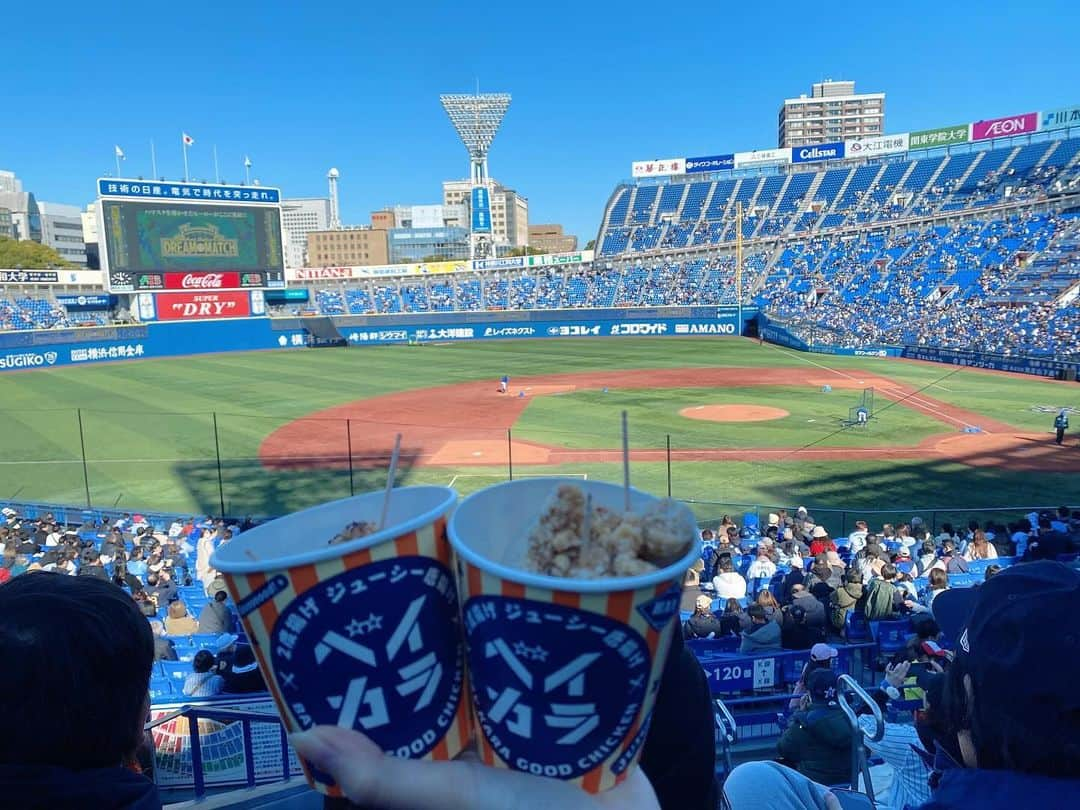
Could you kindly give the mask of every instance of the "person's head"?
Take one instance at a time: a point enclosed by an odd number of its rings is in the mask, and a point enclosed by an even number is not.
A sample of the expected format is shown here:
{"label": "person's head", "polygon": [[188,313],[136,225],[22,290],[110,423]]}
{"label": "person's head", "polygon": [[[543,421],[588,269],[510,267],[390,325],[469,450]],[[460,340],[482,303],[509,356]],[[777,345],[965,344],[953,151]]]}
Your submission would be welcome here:
{"label": "person's head", "polygon": [[738,527],[733,525],[729,525],[726,529],[726,535],[729,541],[735,543],[738,539]]}
{"label": "person's head", "polygon": [[1003,570],[1002,566],[996,564],[988,565],[984,573],[984,581],[988,580],[999,573]]}
{"label": "person's head", "polygon": [[721,557],[718,566],[719,573],[731,573],[735,570],[730,555]]}
{"label": "person's head", "polygon": [[942,544],[942,556],[947,557],[952,556],[955,551],[955,541],[950,538],[946,538]]}
{"label": "person's head", "polygon": [[779,609],[779,604],[773,594],[768,589],[763,589],[757,594],[756,601],[757,604],[765,608]]}
{"label": "person's head", "polygon": [[845,572],[844,579],[846,585],[862,585],[863,581],[863,577],[860,571],[856,568],[852,567]]}
{"label": "person's head", "polygon": [[712,600],[707,595],[701,595],[696,598],[695,603],[695,613],[701,615],[706,615],[711,614],[711,608]]}
{"label": "person's head", "polygon": [[759,604],[755,603],[748,606],[747,613],[753,624],[764,624],[766,620],[766,613],[764,608]]}
{"label": "person's head", "polygon": [[207,650],[200,650],[194,657],[192,665],[194,673],[204,673],[208,672],[215,666],[216,660],[214,654]]}
{"label": "person's head", "polygon": [[807,592],[805,587],[802,583],[797,583],[791,586],[790,593],[793,598],[797,597]]}
{"label": "person's head", "polygon": [[866,521],[862,520],[857,520],[855,523],[855,527],[856,531],[862,532],[866,532],[868,529],[868,525]]}
{"label": "person's head", "polygon": [[1067,506],[1059,506],[1057,511],[1059,519],[1063,521],[1067,521],[1070,516],[1070,508]]}
{"label": "person's head", "polygon": [[768,546],[763,543],[757,547],[756,555],[757,559],[769,559]]}
{"label": "person's head", "polygon": [[702,530],[701,531],[701,539],[704,541],[711,541],[714,536],[713,530],[707,528]]}
{"label": "person's head", "polygon": [[812,567],[811,572],[814,576],[823,581],[829,579],[832,575],[832,569],[826,560],[817,560]]}
{"label": "person's head", "polygon": [[806,612],[804,608],[796,605],[789,608],[788,613],[792,620],[796,624],[804,624],[805,620]]}
{"label": "person's head", "polygon": [[[688,587],[695,588],[700,586],[700,579],[697,571],[692,568],[688,568],[684,576],[684,587]],[[214,594],[215,601],[220,601],[224,602],[228,595],[223,592],[219,592]],[[221,598],[219,599],[219,594]]]}
{"label": "person's head", "polygon": [[181,601],[177,600],[170,603],[167,609],[169,618],[174,619],[184,618],[187,614],[187,610],[185,604]]}
{"label": "person's head", "polygon": [[936,555],[936,547],[933,540],[927,539],[929,540],[924,540],[921,546],[921,554],[924,556],[931,556]]}
{"label": "person's head", "polygon": [[1054,561],[1040,561],[1010,567],[977,588],[953,589],[937,597],[933,611],[947,637],[957,639],[955,660],[946,672],[942,701],[947,725],[957,740],[964,765],[993,770],[1008,770],[1061,778],[1075,778],[1080,769],[1080,694],[1075,685],[1075,667],[1065,663],[1080,660],[1080,636],[1071,628],[1061,628],[1061,617],[1071,615],[1080,593],[1080,572]]}
{"label": "person's head", "polygon": [[148,686],[155,648],[149,625],[129,596],[108,582],[93,578],[41,572],[23,575],[0,587],[0,702],[0,715],[5,723],[0,738],[0,763],[15,765],[49,765],[74,770],[115,767],[132,755],[140,742],[148,710]]}
{"label": "person's head", "polygon": [[814,668],[822,668],[827,669],[832,667],[834,662],[838,656],[838,650],[830,645],[818,642],[811,647],[809,665]]}
{"label": "person's head", "polygon": [[815,669],[807,676],[806,687],[812,701],[820,704],[829,703],[835,700],[838,675],[830,668]]}
{"label": "person's head", "polygon": [[724,612],[730,614],[736,614],[740,613],[742,609],[739,600],[732,598],[728,598],[725,604],[725,608]]}
{"label": "person's head", "polygon": [[928,574],[928,581],[929,585],[932,590],[942,590],[948,588],[948,576],[946,570],[942,568],[935,567],[930,570]]}

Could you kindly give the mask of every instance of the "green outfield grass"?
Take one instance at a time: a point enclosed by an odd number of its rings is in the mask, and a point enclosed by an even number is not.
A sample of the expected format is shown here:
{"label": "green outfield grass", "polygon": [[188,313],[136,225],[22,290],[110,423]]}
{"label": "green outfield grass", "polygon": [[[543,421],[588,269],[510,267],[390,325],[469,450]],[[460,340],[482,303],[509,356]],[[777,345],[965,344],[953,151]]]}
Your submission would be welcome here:
{"label": "green outfield grass", "polygon": [[[1036,405],[1077,405],[1079,388],[949,367],[878,359],[805,355],[747,341],[723,339],[640,339],[484,342],[463,345],[261,352],[0,374],[0,405],[4,450],[0,466],[0,498],[84,504],[85,488],[77,409],[81,410],[91,497],[94,505],[217,513],[221,491],[231,514],[278,514],[350,493],[347,470],[265,471],[256,459],[260,442],[277,427],[317,410],[374,395],[464,381],[596,370],[695,367],[825,367],[849,372],[870,371],[922,389],[936,398],[1031,431],[1049,431],[1051,416],[1030,411]],[[635,446],[660,447],[670,432],[676,447],[802,446],[825,436],[856,400],[857,393],[838,389],[827,395],[814,391],[748,387],[739,389],[583,392],[533,399],[515,430],[515,436],[571,447],[616,447],[617,411],[629,409]],[[793,456],[777,462],[674,463],[671,474],[675,496],[734,504],[795,504],[862,508],[961,505],[976,507],[1080,500],[1080,476],[973,469],[953,463],[880,461],[804,462]],[[883,413],[866,432],[837,434],[824,445],[910,444],[948,427],[899,405]],[[678,416],[678,409],[708,402],[764,404],[790,410],[791,417],[773,422],[740,424],[696,423]],[[505,469],[465,467],[404,469],[403,482],[451,482],[464,493],[502,479]],[[617,465],[596,464],[553,468],[517,467],[517,474],[566,473],[618,479]],[[634,483],[658,493],[667,492],[666,464],[634,464]],[[383,472],[355,471],[353,487],[360,492],[383,484]],[[216,411],[222,466],[219,488],[213,421]],[[698,505],[700,515],[710,517],[725,506]]]}
{"label": "green outfield grass", "polygon": [[[818,447],[859,447],[867,444],[913,446],[926,437],[950,430],[941,422],[900,405],[858,430],[844,430],[842,424],[851,409],[859,404],[861,392],[850,389],[824,393],[815,387],[750,386],[726,388],[630,389],[590,390],[534,398],[516,424],[514,433],[517,438],[573,448],[612,448],[620,446],[622,410],[628,413],[630,445],[635,448],[664,448],[669,435],[674,448],[724,448],[799,447],[815,442]],[[708,422],[680,416],[682,409],[711,404],[766,405],[788,410],[788,417],[760,422]],[[883,397],[878,404],[879,408],[889,404]]]}

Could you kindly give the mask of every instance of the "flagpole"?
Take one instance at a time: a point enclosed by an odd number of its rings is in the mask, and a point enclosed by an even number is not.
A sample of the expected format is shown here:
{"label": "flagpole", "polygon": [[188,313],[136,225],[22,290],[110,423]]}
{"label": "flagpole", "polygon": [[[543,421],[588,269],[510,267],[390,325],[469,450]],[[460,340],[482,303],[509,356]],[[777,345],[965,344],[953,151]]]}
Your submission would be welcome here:
{"label": "flagpole", "polygon": [[217,156],[216,143],[212,147],[213,156],[215,173],[215,183],[220,184],[220,177],[218,165],[218,160]]}
{"label": "flagpole", "polygon": [[120,164],[120,156],[114,147],[114,154],[116,166],[116,176],[117,178],[121,177]]}
{"label": "flagpole", "polygon": [[152,138],[150,141],[151,156],[152,170],[153,179],[157,181],[158,177],[156,162],[156,157],[155,146]]}
{"label": "flagpole", "polygon": [[189,182],[189,173],[187,149],[187,141],[182,133],[182,144],[184,168],[184,176],[185,182]]}
{"label": "flagpole", "polygon": [[246,185],[251,185],[251,180],[250,173],[251,163],[248,157],[246,155],[244,160],[245,169]]}

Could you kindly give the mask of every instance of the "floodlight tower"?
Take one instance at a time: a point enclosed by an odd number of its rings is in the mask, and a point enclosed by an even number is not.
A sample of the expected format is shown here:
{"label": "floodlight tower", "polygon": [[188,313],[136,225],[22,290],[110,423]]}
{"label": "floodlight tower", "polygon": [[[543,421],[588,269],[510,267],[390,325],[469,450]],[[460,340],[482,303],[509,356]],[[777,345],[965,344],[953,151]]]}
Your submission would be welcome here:
{"label": "floodlight tower", "polygon": [[474,95],[462,94],[444,94],[439,97],[441,102],[470,157],[470,254],[472,258],[485,258],[491,251],[490,183],[487,160],[488,151],[507,111],[511,100],[510,94],[478,93]]}
{"label": "floodlight tower", "polygon": [[330,208],[330,217],[329,230],[341,230],[341,223],[339,210],[338,187],[338,180],[340,175],[337,168],[331,168],[327,174],[327,178],[329,186]]}

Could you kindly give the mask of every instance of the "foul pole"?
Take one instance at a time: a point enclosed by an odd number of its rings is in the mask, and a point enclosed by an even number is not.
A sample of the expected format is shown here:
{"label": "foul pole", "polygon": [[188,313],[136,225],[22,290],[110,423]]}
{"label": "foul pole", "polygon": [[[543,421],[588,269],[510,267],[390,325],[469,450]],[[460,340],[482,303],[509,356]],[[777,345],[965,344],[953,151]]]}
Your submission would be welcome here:
{"label": "foul pole", "polygon": [[741,201],[738,201],[736,211],[736,260],[735,275],[737,302],[738,308],[737,334],[741,336],[743,327],[742,308],[742,270],[743,266],[742,225],[742,218],[743,210]]}

